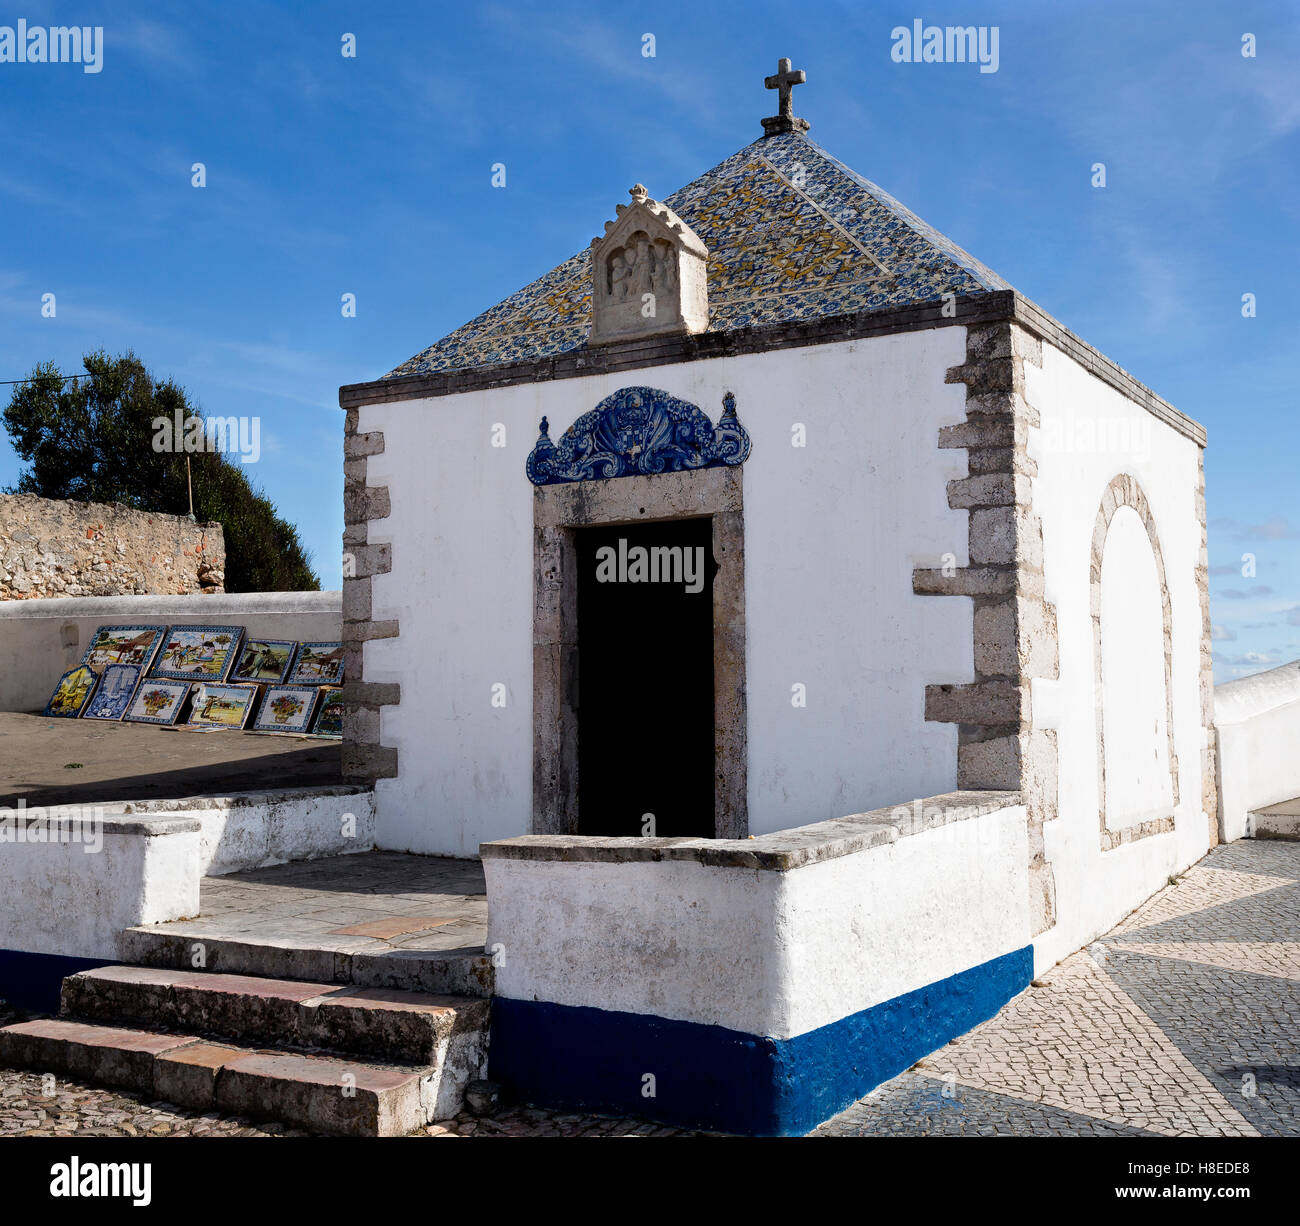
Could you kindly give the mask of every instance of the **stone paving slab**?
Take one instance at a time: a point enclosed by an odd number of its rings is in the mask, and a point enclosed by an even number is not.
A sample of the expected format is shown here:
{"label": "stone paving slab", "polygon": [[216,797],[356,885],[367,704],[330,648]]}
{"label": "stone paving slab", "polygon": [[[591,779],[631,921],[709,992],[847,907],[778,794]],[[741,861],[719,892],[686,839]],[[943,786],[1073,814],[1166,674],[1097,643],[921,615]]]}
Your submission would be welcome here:
{"label": "stone paving slab", "polygon": [[298,862],[203,879],[200,892],[200,915],[195,919],[137,929],[199,941],[232,939],[295,944],[347,954],[381,954],[390,950],[441,952],[471,950],[482,952],[487,938],[487,896],[481,862],[385,852],[367,852],[319,860]]}

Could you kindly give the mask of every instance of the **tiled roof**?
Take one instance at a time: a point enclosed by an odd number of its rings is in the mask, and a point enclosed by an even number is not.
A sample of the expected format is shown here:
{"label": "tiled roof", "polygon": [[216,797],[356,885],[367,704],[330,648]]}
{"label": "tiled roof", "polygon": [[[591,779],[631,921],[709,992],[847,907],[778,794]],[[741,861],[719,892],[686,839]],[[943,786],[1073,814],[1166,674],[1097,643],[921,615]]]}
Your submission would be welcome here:
{"label": "tiled roof", "polygon": [[[959,296],[1012,288],[1001,278],[909,211],[886,192],[841,164],[804,135],[790,133],[758,139],[665,200],[708,245],[709,331],[724,331],[760,324],[794,321],[932,301],[951,291]],[[390,372],[387,378],[474,368],[546,357],[583,347],[590,329],[590,254],[586,249]]]}

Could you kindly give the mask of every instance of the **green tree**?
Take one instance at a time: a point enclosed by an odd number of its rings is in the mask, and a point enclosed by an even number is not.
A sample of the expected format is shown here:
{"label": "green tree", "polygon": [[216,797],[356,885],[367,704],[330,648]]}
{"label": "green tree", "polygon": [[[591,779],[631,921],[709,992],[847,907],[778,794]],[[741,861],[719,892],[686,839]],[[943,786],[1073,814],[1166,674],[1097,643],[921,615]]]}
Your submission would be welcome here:
{"label": "green tree", "polygon": [[[156,379],[131,351],[117,358],[97,351],[84,358],[89,377],[66,381],[51,363],[39,365],[15,390],[3,414],[4,425],[20,457],[30,465],[10,491],[57,499],[122,503],[135,509],[183,515],[189,511],[185,454],[155,450],[155,417],[174,421],[179,409],[183,423],[202,415],[175,381]],[[228,591],[319,590],[319,582],[295,527],[278,516],[273,502],[251,485],[242,468],[218,452],[204,450],[190,454],[195,518],[222,524],[226,548],[225,585]]]}

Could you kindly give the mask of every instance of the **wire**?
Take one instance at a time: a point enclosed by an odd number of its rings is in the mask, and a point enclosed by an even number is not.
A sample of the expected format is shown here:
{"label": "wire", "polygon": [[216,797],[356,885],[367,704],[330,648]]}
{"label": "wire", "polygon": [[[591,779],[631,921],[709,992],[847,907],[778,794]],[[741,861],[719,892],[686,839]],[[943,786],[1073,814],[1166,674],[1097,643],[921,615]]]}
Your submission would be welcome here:
{"label": "wire", "polygon": [[[0,380],[0,386],[31,382],[42,376],[30,376],[26,378],[13,380]],[[93,377],[92,372],[87,371],[78,374],[59,376],[64,381],[86,377]]]}

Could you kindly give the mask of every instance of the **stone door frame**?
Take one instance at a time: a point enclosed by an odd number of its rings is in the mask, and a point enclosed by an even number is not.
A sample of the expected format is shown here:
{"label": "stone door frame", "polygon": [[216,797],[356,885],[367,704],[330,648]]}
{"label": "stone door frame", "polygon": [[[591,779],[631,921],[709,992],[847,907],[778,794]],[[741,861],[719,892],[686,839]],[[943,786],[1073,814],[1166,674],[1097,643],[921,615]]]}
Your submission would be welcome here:
{"label": "stone door frame", "polygon": [[[577,531],[582,528],[706,517],[712,518],[712,551],[718,567],[713,586],[714,785],[714,835],[719,838],[744,838],[748,835],[744,543],[742,471],[735,468],[712,468],[693,471],[539,486],[534,489],[533,778],[532,834],[576,834],[578,813],[577,612]],[[672,656],[666,653],[660,680],[671,680]]]}

